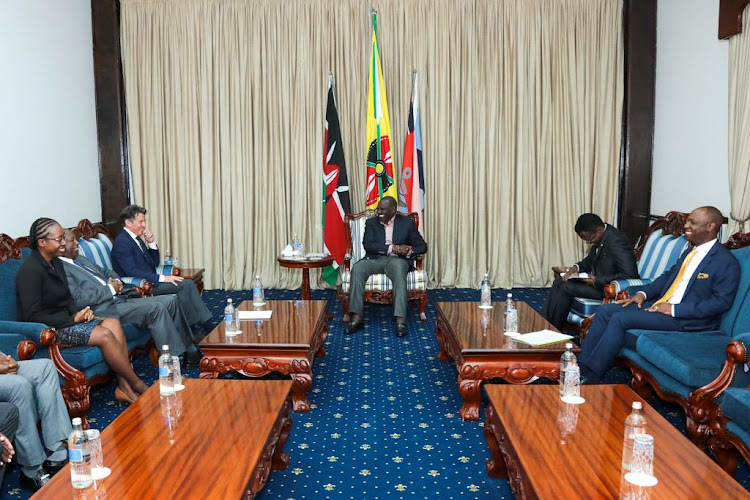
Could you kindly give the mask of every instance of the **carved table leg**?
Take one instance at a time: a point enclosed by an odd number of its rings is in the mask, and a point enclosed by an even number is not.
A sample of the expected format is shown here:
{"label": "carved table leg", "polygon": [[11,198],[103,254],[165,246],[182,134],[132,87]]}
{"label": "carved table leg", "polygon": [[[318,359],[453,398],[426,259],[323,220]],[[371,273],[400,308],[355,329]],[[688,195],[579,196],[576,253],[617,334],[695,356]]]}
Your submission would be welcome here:
{"label": "carved table leg", "polygon": [[307,397],[307,393],[310,389],[312,384],[312,375],[311,371],[306,373],[292,373],[291,377],[293,381],[292,390],[293,410],[298,413],[306,413],[310,411],[310,406]]}
{"label": "carved table leg", "polygon": [[292,419],[290,415],[288,415],[288,408],[286,409],[287,414],[284,419],[277,445],[276,445],[272,459],[271,470],[284,470],[287,468],[290,457],[283,449],[284,446],[290,434],[292,423]]}
{"label": "carved table leg", "polygon": [[497,430],[494,421],[495,416],[493,408],[489,406],[486,411],[487,415],[487,420],[485,424],[484,431],[485,438],[492,455],[491,459],[486,460],[486,469],[490,477],[497,478],[503,478],[507,477],[507,470],[505,462],[500,450],[499,444],[495,433]]}
{"label": "carved table leg", "polygon": [[213,366],[217,364],[216,359],[212,358],[210,359],[204,356],[199,363],[199,379],[217,379],[219,376],[219,372],[213,369]]}
{"label": "carved table leg", "polygon": [[480,398],[481,380],[464,379],[460,375],[458,378],[459,391],[464,401],[464,404],[460,410],[460,415],[464,421],[475,421],[479,419]]}
{"label": "carved table leg", "polygon": [[736,471],[738,462],[738,454],[734,447],[728,442],[719,438],[715,437],[709,441],[709,447],[711,451],[715,456],[719,465],[729,474],[733,476]]}
{"label": "carved table leg", "polygon": [[440,320],[438,320],[437,325],[435,331],[435,335],[438,341],[440,348],[437,358],[441,361],[448,361],[452,360],[452,359],[445,349],[445,342],[442,329],[441,328]]}

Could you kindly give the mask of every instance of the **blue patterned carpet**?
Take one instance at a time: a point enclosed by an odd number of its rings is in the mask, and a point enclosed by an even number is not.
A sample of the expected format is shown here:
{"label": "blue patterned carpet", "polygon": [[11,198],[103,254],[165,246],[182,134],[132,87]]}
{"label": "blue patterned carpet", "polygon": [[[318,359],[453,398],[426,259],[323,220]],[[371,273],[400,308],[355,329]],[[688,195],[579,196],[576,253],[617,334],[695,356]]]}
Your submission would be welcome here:
{"label": "blue patterned carpet", "polygon": [[[313,291],[313,299],[328,299],[328,309],[334,316],[326,346],[327,356],[315,361],[313,387],[309,396],[313,411],[307,414],[293,414],[293,428],[285,449],[291,456],[289,469],[271,473],[268,484],[259,497],[263,500],[414,498],[514,499],[507,481],[489,478],[483,465],[490,454],[483,436],[483,422],[463,422],[457,413],[462,403],[456,384],[457,374],[454,364],[437,361],[438,344],[434,336],[435,320],[434,302],[480,299],[477,290],[452,289],[430,291],[426,323],[419,322],[416,310],[409,318],[409,335],[401,339],[394,337],[390,306],[367,305],[365,310],[366,328],[353,336],[343,335],[342,310],[332,291]],[[103,429],[122,411],[113,400],[114,384],[93,390],[91,418],[92,427]],[[204,298],[218,323],[228,296],[236,303],[250,298],[250,292],[230,292],[211,290],[205,292]],[[31,493],[18,487],[19,470],[14,461],[6,472],[1,498],[28,498]],[[653,406],[684,434],[684,416],[680,407],[654,400]],[[514,297],[540,310],[547,293],[545,289],[514,289]],[[156,379],[156,370],[142,357],[135,361],[136,372],[150,384]],[[605,383],[628,383],[628,372],[618,367],[609,372]],[[300,291],[269,290],[269,299],[297,299]],[[742,463],[735,478],[750,490],[750,470]],[[495,289],[492,300],[503,300],[507,290]],[[186,372],[187,377],[198,377],[197,369]]]}

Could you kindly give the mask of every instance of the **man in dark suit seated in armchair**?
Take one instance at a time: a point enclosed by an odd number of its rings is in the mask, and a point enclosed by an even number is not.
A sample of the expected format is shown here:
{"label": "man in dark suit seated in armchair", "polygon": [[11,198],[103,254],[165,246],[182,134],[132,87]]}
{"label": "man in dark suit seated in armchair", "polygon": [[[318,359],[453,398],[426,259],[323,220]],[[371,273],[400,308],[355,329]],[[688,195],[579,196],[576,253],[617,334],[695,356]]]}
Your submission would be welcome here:
{"label": "man in dark suit seated in armchair", "polygon": [[698,208],[691,212],[685,224],[685,235],[693,249],[685,253],[675,265],[650,284],[644,286],[627,300],[601,306],[596,313],[591,327],[582,345],[579,358],[582,376],[590,383],[598,383],[611,365],[624,343],[625,332],[629,329],[638,329],[662,331],[700,331],[718,328],[722,314],[732,307],[739,283],[740,269],[738,261],[718,240],[717,236],[724,218],[718,209],[709,206]]}
{"label": "man in dark suit seated in armchair", "polygon": [[[582,297],[592,299],[602,299],[604,295],[604,286],[615,279],[639,278],[633,247],[625,234],[612,226],[604,223],[598,215],[590,213],[580,215],[575,225],[575,231],[580,238],[591,245],[588,255],[581,261],[569,268],[554,267],[555,278],[541,315],[561,331],[564,326],[574,297]],[[578,273],[588,273],[589,277],[571,279]]]}
{"label": "man in dark suit seated in armchair", "polygon": [[212,315],[202,300],[194,282],[178,276],[164,276],[156,273],[156,268],[160,261],[160,253],[153,234],[146,230],[146,209],[137,205],[129,205],[122,210],[120,217],[124,228],[113,241],[112,258],[114,270],[121,276],[129,276],[143,278],[154,284],[152,295],[177,294],[178,299],[184,313],[190,325],[202,325],[212,319]]}
{"label": "man in dark suit seated in armchair", "polygon": [[171,354],[184,356],[186,365],[196,367],[200,359],[200,354],[194,343],[193,334],[178,301],[177,296],[169,295],[141,298],[137,294],[133,295],[128,294],[116,273],[98,266],[79,254],[79,244],[72,231],[66,230],[63,234],[62,254],[59,258],[63,262],[68,288],[77,308],[90,307],[98,317],[117,317],[123,323],[132,323],[150,331],[156,346],[169,345]]}
{"label": "man in dark suit seated in armchair", "polygon": [[366,256],[355,263],[351,270],[350,306],[349,305],[350,322],[345,333],[353,333],[365,327],[362,317],[363,309],[363,296],[366,282],[370,275],[385,273],[391,281],[393,286],[394,315],[396,323],[395,332],[398,337],[406,335],[407,285],[407,275],[414,267],[414,256],[427,253],[427,245],[412,220],[397,213],[397,202],[392,196],[382,198],[376,209],[376,216],[366,220],[363,241]]}

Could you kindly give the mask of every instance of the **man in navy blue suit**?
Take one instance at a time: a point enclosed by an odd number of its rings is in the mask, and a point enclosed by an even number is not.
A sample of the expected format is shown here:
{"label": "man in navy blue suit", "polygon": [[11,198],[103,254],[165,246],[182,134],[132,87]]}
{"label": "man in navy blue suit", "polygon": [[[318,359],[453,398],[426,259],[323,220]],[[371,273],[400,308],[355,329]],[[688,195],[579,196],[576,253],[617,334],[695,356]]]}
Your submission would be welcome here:
{"label": "man in navy blue suit", "polygon": [[362,319],[364,287],[368,277],[373,274],[385,273],[392,282],[394,299],[394,314],[396,323],[395,334],[400,337],[406,335],[407,285],[407,276],[414,266],[414,256],[427,253],[427,245],[412,220],[405,216],[397,214],[397,203],[394,197],[386,196],[377,205],[376,216],[366,220],[363,241],[366,256],[353,265],[351,272],[350,306],[349,305],[350,321],[346,333],[353,333],[365,327]]}
{"label": "man in navy blue suit", "polygon": [[120,275],[142,278],[154,283],[153,295],[161,295],[176,294],[180,305],[190,325],[202,325],[211,319],[212,315],[202,300],[194,282],[178,276],[164,276],[156,273],[156,268],[160,261],[160,253],[152,232],[146,230],[146,209],[137,205],[129,205],[123,209],[120,215],[124,228],[113,241],[112,258],[114,270]]}
{"label": "man in navy blue suit", "polygon": [[622,347],[626,330],[637,329],[664,331],[699,331],[718,328],[722,314],[732,306],[739,283],[740,267],[735,257],[717,239],[718,232],[723,222],[723,217],[720,211],[714,207],[699,207],[691,212],[684,227],[686,239],[693,245],[671,269],[627,299],[618,303],[601,306],[597,311],[592,326],[581,347],[580,363],[582,376],[590,383],[598,383],[609,368]]}

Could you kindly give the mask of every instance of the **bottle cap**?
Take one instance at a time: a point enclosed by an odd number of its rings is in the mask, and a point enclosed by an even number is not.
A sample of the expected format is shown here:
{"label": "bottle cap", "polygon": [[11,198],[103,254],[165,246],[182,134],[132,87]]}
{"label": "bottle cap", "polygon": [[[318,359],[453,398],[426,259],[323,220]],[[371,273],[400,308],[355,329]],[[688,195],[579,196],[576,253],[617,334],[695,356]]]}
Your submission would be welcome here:
{"label": "bottle cap", "polygon": [[81,425],[82,422],[80,417],[76,417],[72,419],[72,425],[76,426],[77,425]]}
{"label": "bottle cap", "polygon": [[567,342],[565,345],[566,350],[567,349],[571,349],[573,348],[573,344],[571,342]]}
{"label": "bottle cap", "polygon": [[166,345],[162,345],[162,350],[169,350],[169,346],[165,344]]}
{"label": "bottle cap", "polygon": [[232,303],[232,299],[231,298],[227,298],[227,303]]}
{"label": "bottle cap", "polygon": [[642,408],[642,403],[637,401],[636,401],[632,403],[632,408],[634,409],[641,410]]}
{"label": "bottle cap", "polygon": [[507,297],[511,298],[512,297],[512,293],[508,293],[507,296]]}

